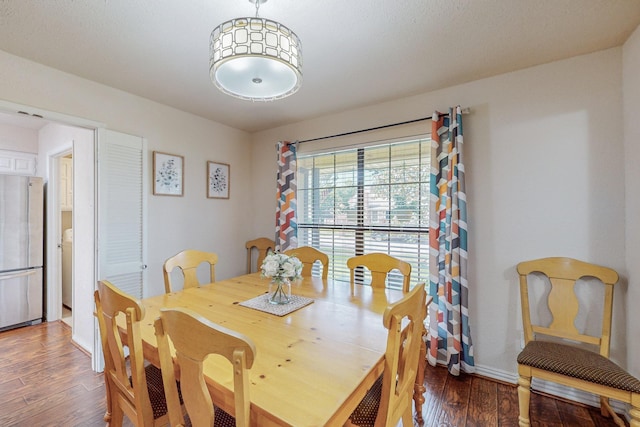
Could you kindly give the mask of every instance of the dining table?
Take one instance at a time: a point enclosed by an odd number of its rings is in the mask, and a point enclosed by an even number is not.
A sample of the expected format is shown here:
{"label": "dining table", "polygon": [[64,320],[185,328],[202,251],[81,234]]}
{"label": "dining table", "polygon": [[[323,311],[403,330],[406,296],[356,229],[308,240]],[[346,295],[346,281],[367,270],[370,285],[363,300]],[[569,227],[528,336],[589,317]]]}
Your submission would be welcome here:
{"label": "dining table", "polygon": [[[292,303],[281,306],[259,306],[268,297],[269,279],[255,273],[143,299],[145,314],[140,326],[145,359],[160,367],[153,324],[161,308],[183,307],[192,310],[210,321],[245,335],[255,343],[256,353],[250,373],[250,425],[259,426],[342,426],[383,371],[388,330],[383,326],[382,315],[388,305],[402,298],[402,290],[358,285],[316,277],[305,277],[291,285]],[[203,373],[214,404],[230,414],[234,414],[233,382],[232,367],[222,356],[210,355],[204,362]],[[425,355],[421,353],[420,364],[414,397],[417,414],[421,416]]]}

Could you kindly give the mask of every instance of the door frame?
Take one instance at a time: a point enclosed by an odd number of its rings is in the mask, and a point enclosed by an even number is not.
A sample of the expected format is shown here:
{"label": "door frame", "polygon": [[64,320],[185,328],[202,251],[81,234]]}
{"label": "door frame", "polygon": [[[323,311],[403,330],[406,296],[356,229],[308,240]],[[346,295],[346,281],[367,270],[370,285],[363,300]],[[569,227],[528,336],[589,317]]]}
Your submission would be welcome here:
{"label": "door frame", "polygon": [[[46,298],[47,302],[46,307],[46,315],[47,321],[61,320],[62,314],[62,285],[61,262],[61,235],[60,182],[60,176],[59,159],[64,156],[73,152],[73,141],[69,141],[62,146],[57,150],[47,153],[48,165],[48,180],[46,192],[47,197],[46,222],[49,226],[47,227],[46,238],[47,244],[45,249],[47,262],[46,275]],[[72,332],[74,328],[74,321],[72,316]]]}

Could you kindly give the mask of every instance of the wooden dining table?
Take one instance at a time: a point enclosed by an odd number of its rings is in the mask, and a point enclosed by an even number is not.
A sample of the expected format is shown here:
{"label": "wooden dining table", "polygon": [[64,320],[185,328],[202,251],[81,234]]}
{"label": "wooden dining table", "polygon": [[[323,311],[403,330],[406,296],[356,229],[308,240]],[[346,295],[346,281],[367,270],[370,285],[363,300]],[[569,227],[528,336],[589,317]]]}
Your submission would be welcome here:
{"label": "wooden dining table", "polygon": [[[243,302],[267,293],[269,280],[254,273],[201,286],[144,299],[145,316],[140,326],[145,356],[152,364],[159,365],[153,322],[158,317],[160,308],[185,307],[216,323],[245,335],[254,342],[257,352],[250,374],[251,426],[342,426],[368,390],[383,371],[387,332],[382,322],[382,315],[386,307],[404,296],[400,290],[376,289],[369,286],[355,285],[352,290],[349,283],[311,277],[307,277],[292,285],[292,294],[313,299],[312,303],[283,316],[276,315],[239,305]],[[225,358],[211,354],[204,362],[204,377],[215,405],[233,415],[234,411],[232,367]],[[417,378],[415,400],[420,415],[424,390],[422,378]],[[423,365],[418,375],[423,377]]]}

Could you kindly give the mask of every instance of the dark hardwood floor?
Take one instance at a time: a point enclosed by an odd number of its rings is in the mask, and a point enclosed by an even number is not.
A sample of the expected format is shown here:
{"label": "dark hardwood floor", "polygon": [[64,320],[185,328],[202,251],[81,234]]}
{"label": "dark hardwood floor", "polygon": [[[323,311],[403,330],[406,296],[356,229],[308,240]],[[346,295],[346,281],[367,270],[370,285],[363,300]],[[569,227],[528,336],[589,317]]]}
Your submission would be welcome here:
{"label": "dark hardwood floor", "polygon": [[[426,398],[422,413],[426,426],[463,426],[467,427],[478,426],[518,426],[518,404],[517,389],[515,385],[501,383],[474,375],[465,375],[458,377],[450,376],[445,368],[433,368],[428,366],[425,374]],[[613,420],[602,416],[599,409],[568,402],[539,394],[531,393],[531,427],[567,427],[571,426],[590,427],[616,426]]]}
{"label": "dark hardwood floor", "polygon": [[58,321],[7,331],[0,333],[0,426],[93,426],[104,425],[103,419],[105,403],[105,394],[102,375],[94,373],[91,368],[90,357],[71,343],[71,330],[65,323]]}
{"label": "dark hardwood floor", "polygon": [[[31,427],[52,426],[102,426],[105,407],[105,395],[102,375],[91,372],[90,357],[71,343],[71,329],[62,322],[52,322],[0,333],[0,426],[27,426]],[[423,411],[426,426],[517,426],[518,409],[516,387],[469,375],[458,377],[448,375],[446,369],[427,367],[425,383],[427,389]],[[616,425],[609,419],[602,417],[597,409],[582,406],[539,395],[533,394],[531,402],[532,426],[583,427]]]}

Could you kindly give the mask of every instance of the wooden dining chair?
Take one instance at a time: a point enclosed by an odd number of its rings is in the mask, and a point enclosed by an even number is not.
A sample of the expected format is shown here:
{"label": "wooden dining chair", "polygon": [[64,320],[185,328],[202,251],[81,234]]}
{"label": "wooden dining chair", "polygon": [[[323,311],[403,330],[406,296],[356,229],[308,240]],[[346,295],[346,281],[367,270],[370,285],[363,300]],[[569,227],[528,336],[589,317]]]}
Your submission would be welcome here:
{"label": "wooden dining chair", "polygon": [[166,293],[175,291],[171,278],[171,273],[176,266],[181,269],[184,279],[184,289],[200,286],[197,275],[197,268],[203,263],[208,263],[210,268],[210,283],[215,282],[215,266],[218,261],[218,254],[196,250],[185,250],[177,254],[166,260],[163,266],[163,273]]}
{"label": "wooden dining chair", "polygon": [[328,279],[329,259],[328,255],[310,246],[303,246],[298,248],[285,251],[284,253],[290,256],[294,256],[302,262],[303,266],[301,275],[304,277],[311,277],[313,267],[316,261],[320,261],[323,269],[322,274],[323,279]]}
{"label": "wooden dining chair", "polygon": [[[160,309],[160,316],[154,324],[168,405],[171,427],[184,426],[185,422],[179,401],[169,340],[170,339],[175,349],[175,357],[180,373],[180,384],[185,407],[191,423],[194,427],[207,426],[228,426],[249,427],[250,421],[249,371],[253,364],[256,350],[251,340],[243,335],[213,323],[194,312],[183,308]],[[223,355],[231,364],[228,369],[233,370],[235,418],[213,405],[211,397],[203,376],[203,361],[210,354]]]}
{"label": "wooden dining chair", "polygon": [[257,249],[258,254],[257,257],[256,267],[256,271],[259,271],[263,261],[267,254],[269,250],[274,251],[275,249],[275,242],[270,239],[262,237],[253,240],[247,241],[245,245],[247,250],[247,274],[252,273],[252,255],[253,249]]}
{"label": "wooden dining chair", "polygon": [[388,306],[383,315],[383,324],[389,330],[388,334],[383,374],[367,393],[349,419],[346,426],[368,426],[377,427],[396,426],[401,419],[404,427],[413,426],[412,405],[415,382],[419,364],[420,345],[423,339],[423,324],[426,317],[427,297],[424,284],[418,284],[399,301]]}
{"label": "wooden dining chair", "polygon": [[[640,426],[640,381],[630,375],[609,359],[614,284],[618,281],[618,274],[614,270],[573,259],[555,257],[522,262],[517,265],[519,279],[525,346],[517,358],[519,378],[518,383],[519,415],[519,426],[530,426],[530,391],[532,377],[538,378],[585,391],[600,396],[601,411],[604,416],[611,415],[618,426],[625,425],[608,403],[611,398],[630,404],[631,426]],[[575,289],[587,287],[586,278],[596,278],[600,288],[604,288],[603,298],[599,298],[590,305],[599,306],[602,314],[602,324],[597,334],[588,334],[576,327],[576,319],[579,312],[594,313],[597,307],[580,307],[580,301],[577,297]],[[535,273],[541,273],[551,284],[548,296],[539,303],[549,308],[552,318],[548,324],[532,323],[531,312],[537,307],[531,303],[529,278]]]}
{"label": "wooden dining chair", "polygon": [[388,273],[392,270],[398,270],[404,277],[402,287],[403,292],[408,292],[410,284],[411,266],[409,263],[384,253],[368,253],[370,254],[360,255],[347,259],[347,265],[350,270],[350,281],[352,289],[355,283],[355,271],[357,267],[364,266],[370,271],[372,280],[371,287],[380,287],[384,288]]}
{"label": "wooden dining chair", "polygon": [[[140,323],[144,317],[144,308],[139,301],[121,291],[107,280],[98,282],[98,288],[94,294],[96,310],[105,362],[104,379],[107,392],[107,411],[105,418],[109,425],[117,427],[122,426],[124,414],[128,417],[136,427],[165,425],[168,421],[167,410],[161,371],[150,363],[145,367],[140,330]],[[126,320],[126,339],[123,343],[115,320],[120,313]],[[124,347],[128,347],[128,357],[125,357]]]}

